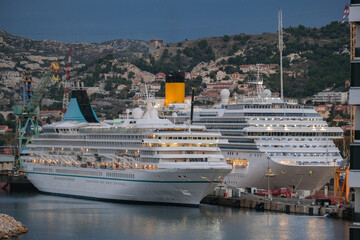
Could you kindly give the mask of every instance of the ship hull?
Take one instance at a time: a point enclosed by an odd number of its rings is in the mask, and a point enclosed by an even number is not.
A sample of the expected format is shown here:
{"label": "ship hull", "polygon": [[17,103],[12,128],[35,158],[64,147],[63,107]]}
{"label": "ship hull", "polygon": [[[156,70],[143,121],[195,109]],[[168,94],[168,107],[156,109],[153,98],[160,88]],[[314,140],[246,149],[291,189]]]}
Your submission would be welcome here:
{"label": "ship hull", "polygon": [[[307,165],[309,166],[301,165],[293,165],[281,164],[272,160],[267,160],[266,153],[261,157],[249,157],[249,166],[242,168],[234,168],[228,176],[223,181],[231,187],[240,188],[255,187],[259,189],[267,189],[269,184],[270,189],[279,189],[285,187],[295,191],[302,190],[309,190],[313,193],[323,187],[334,175],[335,167],[330,165]],[[272,173],[267,175],[268,167],[271,169]]]}
{"label": "ship hull", "polygon": [[[79,168],[51,166],[46,166],[37,164],[25,163],[26,171],[29,179],[39,191],[47,193],[58,194],[69,196],[132,202],[141,202],[171,204],[194,205],[198,205],[204,196],[214,189],[219,182],[219,176],[224,176],[229,173],[230,169],[158,169],[146,170],[142,169],[114,170]],[[86,175],[82,174],[78,174],[73,171],[86,171]],[[121,177],[112,177],[118,173],[121,174]],[[202,178],[206,175],[206,179]]]}

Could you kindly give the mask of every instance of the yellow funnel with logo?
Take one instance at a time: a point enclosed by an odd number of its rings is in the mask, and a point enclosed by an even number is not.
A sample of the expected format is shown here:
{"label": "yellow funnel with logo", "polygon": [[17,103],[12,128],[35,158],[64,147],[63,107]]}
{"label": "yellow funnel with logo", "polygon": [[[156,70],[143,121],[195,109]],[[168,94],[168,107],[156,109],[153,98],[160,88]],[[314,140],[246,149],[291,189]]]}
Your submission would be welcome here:
{"label": "yellow funnel with logo", "polygon": [[171,103],[184,103],[185,97],[185,88],[184,77],[185,79],[184,73],[179,71],[180,72],[173,72],[169,73],[166,77],[165,90],[165,106],[166,106]]}

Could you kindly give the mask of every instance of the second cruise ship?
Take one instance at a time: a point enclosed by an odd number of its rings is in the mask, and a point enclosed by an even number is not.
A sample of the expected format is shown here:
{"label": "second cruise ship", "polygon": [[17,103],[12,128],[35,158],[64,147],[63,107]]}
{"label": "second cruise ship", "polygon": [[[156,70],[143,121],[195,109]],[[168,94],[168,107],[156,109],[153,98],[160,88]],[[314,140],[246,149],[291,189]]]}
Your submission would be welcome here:
{"label": "second cruise ship", "polygon": [[[254,81],[248,82],[257,86],[257,96],[241,96],[229,101],[230,92],[226,89],[221,90],[222,104],[213,108],[198,108],[194,110],[193,123],[206,126],[209,131],[220,132],[223,138],[229,141],[224,144],[220,144],[221,149],[229,164],[233,165],[233,170],[224,180],[229,187],[240,188],[253,187],[261,189],[277,189],[286,187],[295,192],[299,190],[309,190],[313,192],[320,189],[334,176],[334,170],[343,160],[338,148],[334,144],[334,139],[340,139],[344,136],[342,129],[338,127],[329,127],[323,119],[312,106],[300,106],[296,100],[287,100],[272,96],[271,91],[263,88],[263,81],[259,73]],[[183,104],[170,104],[166,109],[169,119],[178,122],[185,122],[189,119],[190,109]]]}

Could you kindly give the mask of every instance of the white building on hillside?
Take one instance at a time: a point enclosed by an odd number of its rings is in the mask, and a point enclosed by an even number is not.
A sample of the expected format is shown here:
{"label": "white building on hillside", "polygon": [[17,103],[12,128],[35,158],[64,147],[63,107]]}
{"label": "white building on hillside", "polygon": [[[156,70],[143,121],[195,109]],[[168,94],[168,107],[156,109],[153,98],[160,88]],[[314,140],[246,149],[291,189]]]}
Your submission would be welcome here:
{"label": "white building on hillside", "polygon": [[313,103],[333,103],[333,104],[337,103],[346,104],[348,100],[348,92],[336,92],[324,91],[322,92],[317,93],[319,94],[315,94],[312,100]]}

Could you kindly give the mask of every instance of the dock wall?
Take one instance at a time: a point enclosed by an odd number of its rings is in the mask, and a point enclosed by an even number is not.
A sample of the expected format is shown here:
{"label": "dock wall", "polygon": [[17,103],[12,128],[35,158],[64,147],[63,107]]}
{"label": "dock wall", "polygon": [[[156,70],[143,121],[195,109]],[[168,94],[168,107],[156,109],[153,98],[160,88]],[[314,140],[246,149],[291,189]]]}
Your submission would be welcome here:
{"label": "dock wall", "polygon": [[314,205],[306,203],[282,202],[277,202],[276,200],[258,199],[249,199],[246,197],[230,197],[206,196],[201,203],[206,204],[225,206],[229,207],[238,208],[246,208],[259,210],[264,211],[268,211],[281,212],[291,214],[300,214],[314,216],[322,216],[327,215],[333,217],[351,220],[352,216],[353,210],[352,208],[348,208],[336,206],[324,206]]}

